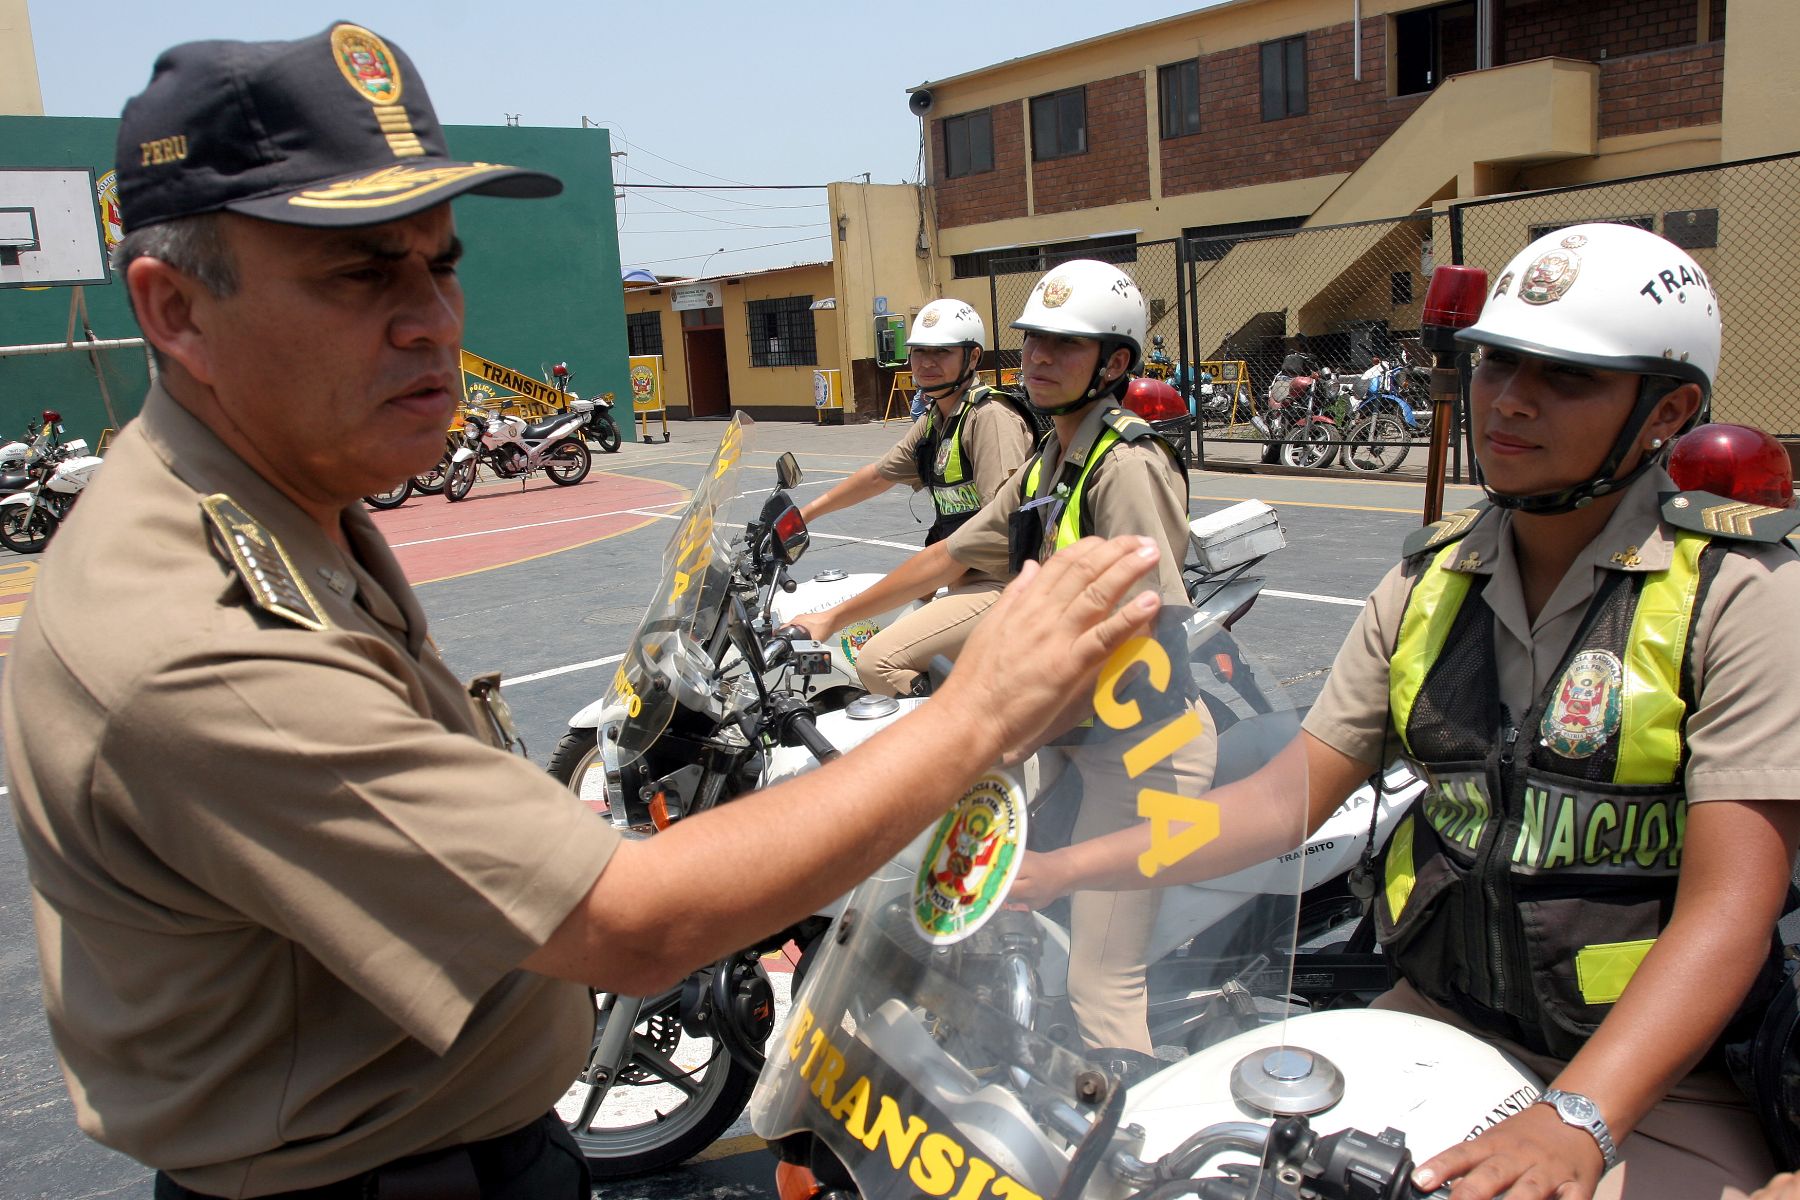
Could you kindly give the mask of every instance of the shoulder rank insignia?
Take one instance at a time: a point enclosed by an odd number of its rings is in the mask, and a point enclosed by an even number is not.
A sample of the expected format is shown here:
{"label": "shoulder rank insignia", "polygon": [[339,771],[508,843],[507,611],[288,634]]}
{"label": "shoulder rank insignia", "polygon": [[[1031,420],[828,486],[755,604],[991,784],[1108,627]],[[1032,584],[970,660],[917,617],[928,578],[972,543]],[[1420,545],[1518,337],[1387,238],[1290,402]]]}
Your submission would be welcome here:
{"label": "shoulder rank insignia", "polygon": [[1433,550],[1464,537],[1491,507],[1485,500],[1470,508],[1445,513],[1439,520],[1414,531],[1404,540],[1401,557],[1408,558]]}
{"label": "shoulder rank insignia", "polygon": [[1664,521],[1677,528],[1725,539],[1772,545],[1779,543],[1800,525],[1800,509],[1783,509],[1735,500],[1707,492],[1692,491],[1662,495],[1661,515]]}
{"label": "shoulder rank insignia", "polygon": [[227,495],[220,493],[202,498],[201,505],[215,529],[219,543],[229,555],[250,596],[260,608],[304,628],[320,632],[330,625],[314,597],[295,573],[292,562],[270,532]]}

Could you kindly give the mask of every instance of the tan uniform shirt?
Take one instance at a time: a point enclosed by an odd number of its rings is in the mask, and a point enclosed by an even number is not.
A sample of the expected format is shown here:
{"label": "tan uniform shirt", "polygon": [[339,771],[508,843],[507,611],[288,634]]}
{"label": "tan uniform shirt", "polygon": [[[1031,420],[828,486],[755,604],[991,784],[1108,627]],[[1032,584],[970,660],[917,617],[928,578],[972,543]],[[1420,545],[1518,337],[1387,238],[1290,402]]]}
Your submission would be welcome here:
{"label": "tan uniform shirt", "polygon": [[[1168,451],[1146,439],[1133,443],[1118,442],[1090,473],[1082,500],[1094,534],[1104,538],[1129,535],[1154,537],[1163,549],[1152,582],[1166,604],[1188,604],[1181,572],[1189,541],[1186,483]],[[1023,500],[1020,485],[1006,487],[945,542],[948,552],[959,563],[1002,579],[1009,578],[1008,530],[1010,519]],[[1078,445],[1101,423],[1108,405],[1094,404],[1075,436]],[[1053,431],[1043,448],[1044,471],[1061,462],[1063,451]],[[1048,529],[1039,557],[1047,558],[1053,548],[1055,529]]]}
{"label": "tan uniform shirt", "polygon": [[[990,501],[1032,452],[1033,436],[1023,417],[1005,401],[995,397],[973,408],[964,419],[960,439],[966,473],[974,482],[984,504]],[[926,432],[929,414],[913,422],[906,435],[875,464],[879,478],[908,485],[916,492],[925,486],[919,479],[914,450]]]}
{"label": "tan uniform shirt", "polygon": [[[115,445],[102,472],[50,552],[6,670],[4,724],[13,806],[31,875],[47,1013],[80,1124],[91,1135],[203,1192],[232,1196],[319,1186],[408,1154],[510,1131],[543,1114],[583,1064],[595,1015],[585,989],[515,969],[585,895],[616,845],[616,834],[530,762],[490,745],[467,694],[427,640],[425,620],[389,549],[359,506],[345,516],[354,559],[158,388]],[[282,550],[328,628],[316,632],[261,610],[211,533],[200,498],[226,492]]]}
{"label": "tan uniform shirt", "polygon": [[[1792,634],[1793,615],[1800,610],[1800,562],[1788,546],[1755,546],[1740,542],[1741,552],[1723,555],[1715,579],[1700,599],[1694,623],[1691,657],[1697,706],[1685,723],[1690,753],[1686,774],[1687,800],[1800,800],[1800,638]],[[1491,577],[1479,597],[1493,612],[1496,661],[1502,702],[1517,721],[1552,681],[1602,580],[1609,571],[1648,572],[1669,567],[1675,530],[1660,520],[1659,494],[1678,490],[1665,472],[1656,468],[1631,485],[1600,535],[1577,558],[1534,622],[1527,618],[1507,512],[1491,509],[1459,543],[1453,568]],[[1309,733],[1365,764],[1377,762],[1386,725],[1389,663],[1416,568],[1400,564],[1378,584],[1337,656],[1324,690],[1303,724]]]}

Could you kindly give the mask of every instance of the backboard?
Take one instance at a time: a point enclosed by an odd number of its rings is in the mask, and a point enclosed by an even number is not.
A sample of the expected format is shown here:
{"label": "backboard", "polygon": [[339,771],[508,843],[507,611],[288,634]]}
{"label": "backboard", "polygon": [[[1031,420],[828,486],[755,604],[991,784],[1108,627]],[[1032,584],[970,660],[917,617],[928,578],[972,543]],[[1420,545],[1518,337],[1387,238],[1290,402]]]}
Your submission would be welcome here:
{"label": "backboard", "polygon": [[90,170],[61,168],[0,168],[0,288],[69,286],[110,282],[110,269],[96,201],[95,180]]}

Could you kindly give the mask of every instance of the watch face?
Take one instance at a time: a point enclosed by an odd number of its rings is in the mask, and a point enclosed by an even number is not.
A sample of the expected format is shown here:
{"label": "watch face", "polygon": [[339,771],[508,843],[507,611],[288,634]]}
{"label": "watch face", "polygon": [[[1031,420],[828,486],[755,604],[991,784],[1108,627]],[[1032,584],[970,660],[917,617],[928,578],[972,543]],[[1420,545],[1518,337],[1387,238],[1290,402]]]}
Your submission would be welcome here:
{"label": "watch face", "polygon": [[1591,1121],[1597,1116],[1597,1108],[1588,1097],[1566,1093],[1559,1097],[1556,1106],[1560,1113],[1569,1119],[1584,1123]]}

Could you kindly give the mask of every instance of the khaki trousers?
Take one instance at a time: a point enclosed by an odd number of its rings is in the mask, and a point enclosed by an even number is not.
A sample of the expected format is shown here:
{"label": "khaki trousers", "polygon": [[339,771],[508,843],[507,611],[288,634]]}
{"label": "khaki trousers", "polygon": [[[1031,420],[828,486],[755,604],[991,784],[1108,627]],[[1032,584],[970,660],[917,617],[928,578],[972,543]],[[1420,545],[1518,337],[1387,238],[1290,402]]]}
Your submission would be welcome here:
{"label": "khaki trousers", "polygon": [[985,577],[953,587],[945,596],[935,599],[879,632],[864,645],[855,662],[863,686],[872,693],[893,696],[907,694],[917,676],[925,672],[934,656],[942,655],[954,661],[979,619],[996,600],[1005,585],[999,581]]}
{"label": "khaki trousers", "polygon": [[[1757,1118],[1742,1094],[1720,1070],[1702,1068],[1682,1079],[1619,1146],[1621,1164],[1602,1178],[1594,1194],[1595,1200],[1744,1200],[1776,1172]],[[1514,1057],[1550,1084],[1566,1063],[1532,1052],[1510,1041],[1475,1030],[1457,1014],[1439,1006],[1403,980],[1370,1006],[1431,1018],[1460,1028]]]}
{"label": "khaki trousers", "polygon": [[[1071,894],[1071,938],[1068,994],[1084,1042],[1091,1048],[1124,1048],[1148,1054],[1153,1052],[1147,1019],[1147,949],[1160,905],[1159,888],[1118,892],[1087,891]],[[1045,748],[1044,753],[1062,754],[1081,777],[1082,799],[1071,841],[1090,840],[1140,823],[1135,796],[1147,784],[1186,796],[1199,796],[1209,788],[1217,762],[1216,732],[1210,720],[1202,720],[1207,734],[1180,748],[1170,760],[1135,780],[1127,775],[1121,756],[1138,738],[1117,737],[1085,744]]]}

